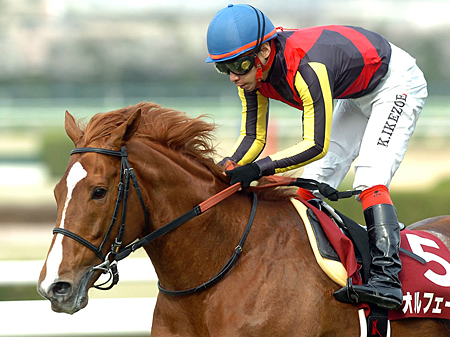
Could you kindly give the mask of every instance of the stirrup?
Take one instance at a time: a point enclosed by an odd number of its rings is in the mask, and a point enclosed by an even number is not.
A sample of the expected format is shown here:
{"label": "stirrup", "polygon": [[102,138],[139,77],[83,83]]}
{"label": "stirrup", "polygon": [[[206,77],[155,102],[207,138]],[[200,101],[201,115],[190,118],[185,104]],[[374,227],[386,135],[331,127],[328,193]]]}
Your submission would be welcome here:
{"label": "stirrup", "polygon": [[355,290],[353,286],[351,278],[347,278],[347,285],[344,287],[334,292],[333,296],[334,295],[335,299],[341,302],[346,303],[357,304],[361,302],[360,296],[358,294]]}
{"label": "stirrup", "polygon": [[354,287],[350,278],[347,281],[347,286],[337,290],[334,294],[335,299],[341,302],[346,303],[357,304],[363,302],[376,305],[381,308],[391,310],[396,310],[401,309],[402,301],[398,301],[394,298],[389,297],[381,295],[382,294],[376,295],[370,294],[362,291],[359,293]]}

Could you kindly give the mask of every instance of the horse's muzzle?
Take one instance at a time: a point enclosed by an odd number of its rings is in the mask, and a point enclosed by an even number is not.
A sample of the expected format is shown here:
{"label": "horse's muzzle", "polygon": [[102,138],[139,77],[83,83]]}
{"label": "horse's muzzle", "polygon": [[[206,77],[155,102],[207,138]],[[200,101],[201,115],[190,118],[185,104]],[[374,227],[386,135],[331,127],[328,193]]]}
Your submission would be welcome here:
{"label": "horse's muzzle", "polygon": [[38,287],[38,291],[40,294],[51,302],[51,307],[53,311],[58,312],[72,314],[84,308],[88,302],[88,290],[93,279],[95,271],[91,270],[86,273],[77,286],[71,282],[66,280],[57,281],[52,284],[46,290]]}

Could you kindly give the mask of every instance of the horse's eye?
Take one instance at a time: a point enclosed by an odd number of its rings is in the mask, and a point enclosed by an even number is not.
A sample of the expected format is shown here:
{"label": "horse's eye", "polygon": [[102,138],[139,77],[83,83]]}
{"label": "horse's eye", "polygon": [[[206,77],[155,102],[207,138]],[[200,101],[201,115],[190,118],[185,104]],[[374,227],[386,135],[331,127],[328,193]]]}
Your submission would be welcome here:
{"label": "horse's eye", "polygon": [[94,189],[92,196],[92,199],[101,199],[105,197],[107,190],[105,188],[101,188],[99,187]]}

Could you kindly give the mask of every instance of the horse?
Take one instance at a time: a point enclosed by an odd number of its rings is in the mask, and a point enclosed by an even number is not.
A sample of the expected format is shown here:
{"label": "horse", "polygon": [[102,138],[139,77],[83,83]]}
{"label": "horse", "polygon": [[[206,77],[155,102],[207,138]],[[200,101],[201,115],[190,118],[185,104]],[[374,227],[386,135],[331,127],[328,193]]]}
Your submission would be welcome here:
{"label": "horse", "polygon": [[[301,219],[289,200],[295,192],[288,188],[270,188],[256,193],[241,189],[163,235],[142,244],[156,271],[161,289],[154,309],[151,333],[152,337],[189,336],[306,336],[359,336],[360,326],[356,306],[335,301],[332,294],[341,287],[327,277],[316,263]],[[192,118],[181,112],[145,102],[116,110],[94,115],[85,126],[66,111],[65,130],[75,146],[64,175],[54,189],[57,208],[56,228],[38,283],[38,292],[51,302],[52,311],[73,314],[88,304],[88,291],[112,263],[110,254],[132,246],[125,255],[134,250],[133,243],[162,228],[211,197],[229,188],[229,181],[222,168],[214,162],[215,149],[213,144],[215,125],[205,121],[203,117]],[[449,321],[437,319],[405,319],[391,322],[392,336],[420,337],[450,335]],[[435,233],[450,248],[450,215],[418,222],[413,228]],[[221,271],[235,250],[241,254],[227,273],[207,287],[197,286],[206,284]],[[135,187],[126,183],[129,193],[122,195],[124,168],[121,164],[125,159]],[[247,234],[245,247],[235,245],[243,240],[243,233]],[[123,224],[115,223],[111,218],[123,218]],[[253,217],[253,225],[248,232],[249,217]],[[255,194],[258,198],[258,208],[254,207]],[[127,206],[118,208],[119,199]],[[184,293],[186,289],[199,290]]]}

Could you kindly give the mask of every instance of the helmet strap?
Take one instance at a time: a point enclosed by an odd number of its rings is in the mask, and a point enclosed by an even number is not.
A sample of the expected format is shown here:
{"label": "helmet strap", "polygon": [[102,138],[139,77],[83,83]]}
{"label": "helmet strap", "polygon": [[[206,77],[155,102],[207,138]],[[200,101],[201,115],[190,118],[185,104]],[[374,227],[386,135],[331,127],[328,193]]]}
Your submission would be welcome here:
{"label": "helmet strap", "polygon": [[258,88],[261,84],[262,79],[263,75],[262,64],[258,57],[257,56],[255,62],[257,71],[256,76],[256,87],[254,88]]}
{"label": "helmet strap", "polygon": [[269,57],[269,58],[266,64],[263,64],[258,56],[255,56],[255,66],[257,71],[256,76],[256,84],[255,89],[259,88],[261,84],[263,77],[263,73],[268,70],[269,70],[272,65],[276,51],[275,48],[275,44],[273,38],[270,42],[271,50]]}

